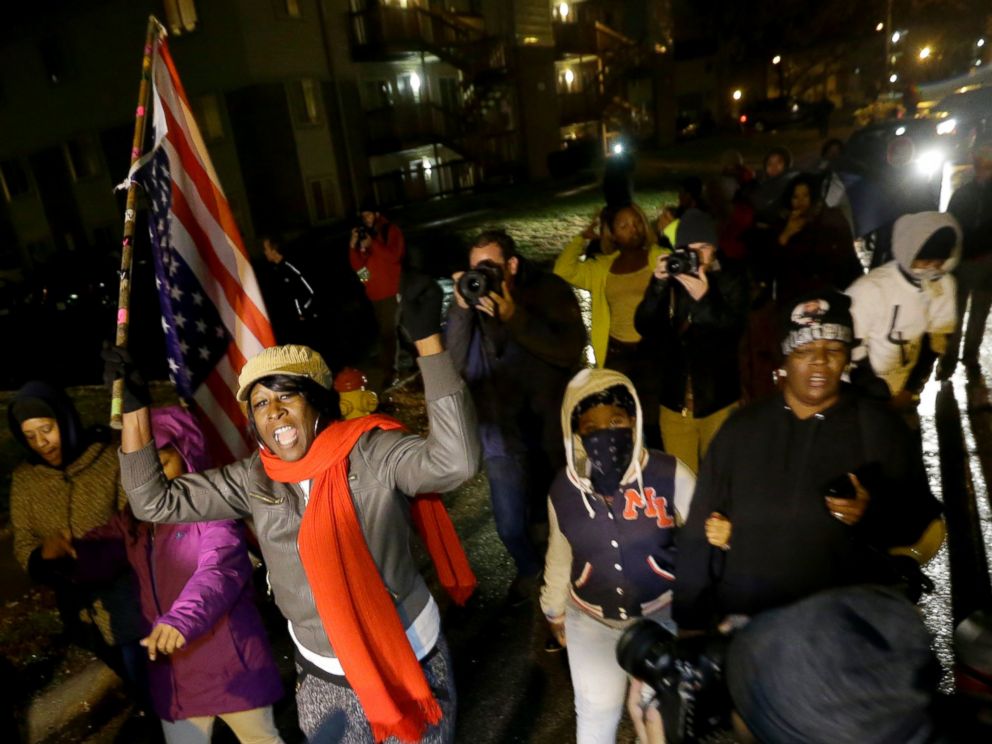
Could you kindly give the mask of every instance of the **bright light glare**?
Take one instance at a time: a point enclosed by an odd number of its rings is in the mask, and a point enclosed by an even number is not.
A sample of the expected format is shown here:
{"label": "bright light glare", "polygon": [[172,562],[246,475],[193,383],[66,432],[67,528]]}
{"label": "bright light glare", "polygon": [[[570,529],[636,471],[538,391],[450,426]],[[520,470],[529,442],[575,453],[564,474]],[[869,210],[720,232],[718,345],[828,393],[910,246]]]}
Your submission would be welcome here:
{"label": "bright light glare", "polygon": [[427,176],[430,177],[432,170],[432,163],[428,158],[424,157],[422,160],[422,166]]}
{"label": "bright light glare", "polygon": [[906,132],[906,128],[902,126],[899,126],[895,131],[895,135],[898,136],[903,136]]}
{"label": "bright light glare", "polygon": [[936,127],[936,134],[941,135],[952,134],[956,128],[956,119],[952,118],[948,118],[938,123]]}
{"label": "bright light glare", "polygon": [[419,76],[415,71],[410,74],[410,86],[413,92],[416,93],[420,90],[421,84],[421,80]]}
{"label": "bright light glare", "polygon": [[890,83],[896,83],[898,80],[898,75],[894,73],[890,75],[889,80]]}
{"label": "bright light glare", "polygon": [[891,40],[893,44],[898,43],[902,37],[900,31],[896,31],[892,33]]}
{"label": "bright light glare", "polygon": [[739,89],[735,89],[732,94],[732,97],[734,101],[740,101],[742,97],[742,91]]}
{"label": "bright light glare", "polygon": [[569,6],[567,2],[561,2],[558,8],[561,19],[564,20],[568,17],[570,10]]}
{"label": "bright light glare", "polygon": [[977,46],[980,48],[984,46],[985,44],[985,40],[984,38],[980,38],[977,42]]}
{"label": "bright light glare", "polygon": [[922,175],[928,178],[936,173],[942,167],[945,157],[943,151],[936,149],[932,149],[924,152],[917,158],[916,163],[917,171]]}
{"label": "bright light glare", "polygon": [[566,84],[570,86],[574,80],[574,73],[570,68],[565,70],[564,77]]}
{"label": "bright light glare", "polygon": [[919,52],[919,59],[924,60],[928,59],[932,53],[932,49],[928,46],[924,46],[926,47],[921,48]]}
{"label": "bright light glare", "polygon": [[615,144],[614,143],[613,150],[614,154],[622,154],[623,150],[623,145],[619,143]]}
{"label": "bright light glare", "polygon": [[881,32],[884,28],[884,23],[882,22],[878,22],[875,28],[876,32]]}
{"label": "bright light glare", "polygon": [[782,60],[781,55],[775,55],[772,59],[772,65],[776,65],[780,64]]}

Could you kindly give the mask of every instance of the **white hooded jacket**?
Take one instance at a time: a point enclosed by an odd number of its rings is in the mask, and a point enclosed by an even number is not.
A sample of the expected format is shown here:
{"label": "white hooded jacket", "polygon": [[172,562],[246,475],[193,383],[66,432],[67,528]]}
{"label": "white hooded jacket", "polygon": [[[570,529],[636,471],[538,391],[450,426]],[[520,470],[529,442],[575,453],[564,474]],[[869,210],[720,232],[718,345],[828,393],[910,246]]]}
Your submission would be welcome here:
{"label": "white hooded jacket", "polygon": [[[854,336],[861,342],[852,353],[852,361],[857,362],[867,358],[873,371],[886,382],[893,396],[902,391],[919,357],[923,336],[929,334],[932,348],[940,355],[945,351],[948,338],[954,331],[956,320],[956,282],[950,271],[959,263],[961,254],[961,230],[953,216],[945,213],[924,212],[901,217],[894,223],[892,240],[894,259],[855,281],[846,291],[852,299],[851,311],[854,321]],[[913,282],[910,266],[925,243],[936,231],[945,227],[953,228],[957,236],[953,250],[941,268],[943,274],[938,279]]]}

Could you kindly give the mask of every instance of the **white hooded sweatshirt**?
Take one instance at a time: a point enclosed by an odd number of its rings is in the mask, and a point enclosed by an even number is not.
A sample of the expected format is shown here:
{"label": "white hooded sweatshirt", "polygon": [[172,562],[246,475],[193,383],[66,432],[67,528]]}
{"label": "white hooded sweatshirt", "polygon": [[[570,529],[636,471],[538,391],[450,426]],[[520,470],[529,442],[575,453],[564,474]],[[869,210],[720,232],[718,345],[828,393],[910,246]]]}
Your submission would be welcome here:
{"label": "white hooded sweatshirt", "polygon": [[[853,299],[851,309],[854,321],[854,336],[861,342],[852,353],[852,360],[857,362],[867,358],[873,371],[887,383],[892,396],[902,391],[919,357],[923,336],[929,334],[932,348],[939,354],[945,352],[948,338],[954,331],[956,320],[956,282],[950,272],[959,262],[961,254],[961,230],[956,220],[949,213],[923,212],[902,216],[894,223],[892,240],[894,259],[855,281],[845,292]],[[913,280],[910,266],[928,239],[938,230],[950,226],[958,236],[951,254],[941,267],[942,275],[936,279]]]}

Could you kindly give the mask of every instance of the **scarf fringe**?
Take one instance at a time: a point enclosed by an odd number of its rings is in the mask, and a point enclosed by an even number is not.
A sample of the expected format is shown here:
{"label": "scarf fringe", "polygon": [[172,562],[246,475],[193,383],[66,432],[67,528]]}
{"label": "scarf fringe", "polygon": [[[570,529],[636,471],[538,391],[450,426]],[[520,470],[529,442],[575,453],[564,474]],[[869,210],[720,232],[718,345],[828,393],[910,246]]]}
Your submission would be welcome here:
{"label": "scarf fringe", "polygon": [[413,700],[404,705],[406,709],[402,718],[390,724],[379,722],[369,722],[375,742],[383,742],[392,737],[409,744],[417,744],[422,738],[427,729],[440,723],[443,717],[443,712],[433,696],[427,700]]}

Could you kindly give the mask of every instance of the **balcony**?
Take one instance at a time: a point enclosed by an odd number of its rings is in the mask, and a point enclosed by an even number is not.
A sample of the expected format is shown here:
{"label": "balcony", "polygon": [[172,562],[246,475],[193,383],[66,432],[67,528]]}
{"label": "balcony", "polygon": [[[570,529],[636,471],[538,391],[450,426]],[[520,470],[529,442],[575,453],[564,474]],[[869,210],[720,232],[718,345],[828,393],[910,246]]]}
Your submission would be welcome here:
{"label": "balcony", "polygon": [[605,102],[602,96],[595,90],[568,92],[559,92],[558,97],[560,114],[559,119],[561,127],[578,123],[597,120],[603,116]]}
{"label": "balcony", "polygon": [[368,154],[380,154],[437,142],[448,142],[457,138],[461,130],[459,116],[432,103],[404,104],[367,111],[365,115],[368,137]]}
{"label": "balcony", "polygon": [[372,177],[372,183],[377,203],[384,206],[420,201],[440,196],[471,190],[479,180],[478,165],[465,160],[458,160],[438,165],[429,169],[422,167],[394,171]]}
{"label": "balcony", "polygon": [[406,57],[411,53],[430,53],[462,70],[470,80],[488,72],[504,70],[508,67],[508,51],[502,40],[485,34],[477,25],[466,22],[457,16],[417,7],[376,6],[370,9],[349,13],[349,34],[353,59],[357,61],[387,61]]}
{"label": "balcony", "polygon": [[634,41],[598,21],[580,22],[557,22],[553,24],[556,57],[560,59],[567,55],[605,55],[620,51],[634,45]]}

